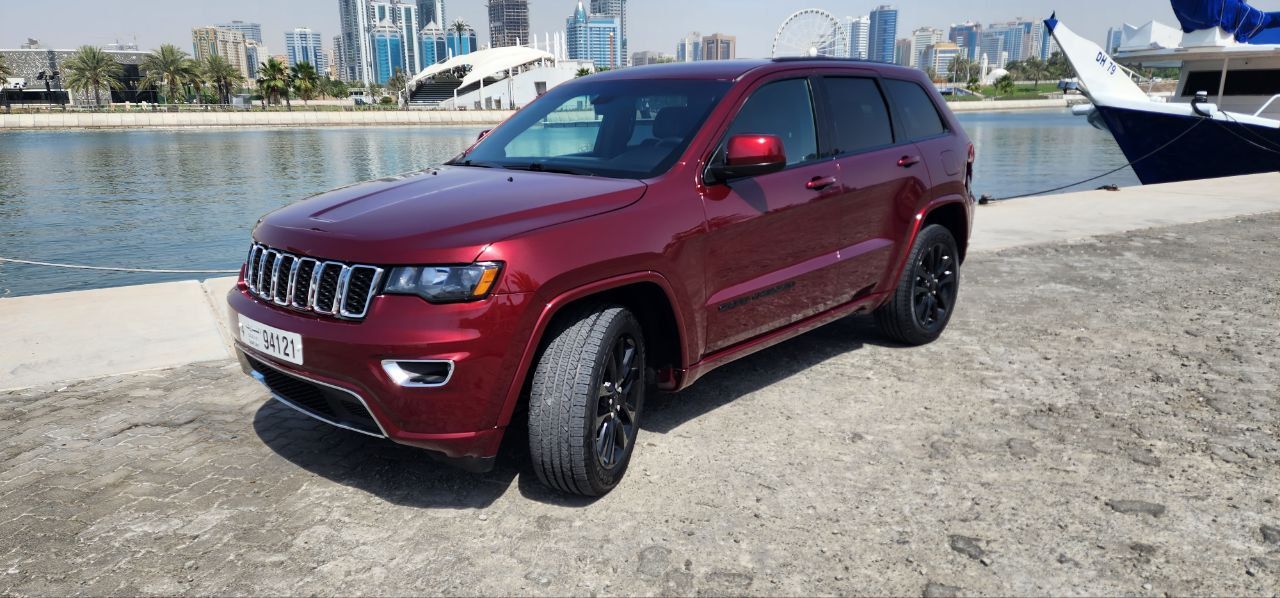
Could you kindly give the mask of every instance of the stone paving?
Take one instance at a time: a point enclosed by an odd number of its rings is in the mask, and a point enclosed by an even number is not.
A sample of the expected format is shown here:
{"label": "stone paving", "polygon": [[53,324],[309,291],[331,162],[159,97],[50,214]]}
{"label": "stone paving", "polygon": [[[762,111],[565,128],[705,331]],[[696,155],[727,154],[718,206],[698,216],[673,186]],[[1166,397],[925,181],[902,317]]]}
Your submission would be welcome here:
{"label": "stone paving", "polygon": [[0,394],[0,594],[462,594],[545,595],[688,594],[990,594],[1275,594],[1280,586],[1280,425],[1280,243],[1280,214],[974,255],[966,267],[961,309],[946,336],[931,347],[905,349],[885,344],[864,319],[847,319],[717,371],[684,394],[652,398],[634,467],[618,491],[598,501],[562,498],[542,488],[528,469],[520,435],[513,433],[496,472],[480,476],[443,468],[413,450],[322,425],[268,400],[264,390],[227,361]]}

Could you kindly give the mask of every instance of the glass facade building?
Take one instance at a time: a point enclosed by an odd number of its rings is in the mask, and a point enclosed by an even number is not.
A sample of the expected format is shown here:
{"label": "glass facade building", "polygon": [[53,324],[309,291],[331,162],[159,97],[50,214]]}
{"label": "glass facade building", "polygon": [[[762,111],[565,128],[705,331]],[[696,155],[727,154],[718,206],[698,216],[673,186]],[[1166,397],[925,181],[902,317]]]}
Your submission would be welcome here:
{"label": "glass facade building", "polygon": [[870,21],[868,37],[868,58],[873,61],[893,63],[895,58],[895,44],[897,39],[898,17],[898,10],[890,5],[882,5],[870,12]]}
{"label": "glass facade building", "polygon": [[622,29],[618,17],[593,15],[588,13],[580,1],[574,14],[566,20],[566,42],[569,59],[590,61],[598,68],[620,68],[625,66],[626,59],[622,45]]}
{"label": "glass facade building", "polygon": [[296,66],[300,63],[305,62],[314,66],[318,74],[323,76],[329,68],[327,56],[323,49],[322,35],[306,28],[298,28],[285,34],[286,54],[289,67]]}
{"label": "glass facade building", "polygon": [[398,29],[387,27],[377,27],[372,34],[372,39],[374,59],[374,83],[383,87],[397,71],[403,72],[405,67],[403,43]]}

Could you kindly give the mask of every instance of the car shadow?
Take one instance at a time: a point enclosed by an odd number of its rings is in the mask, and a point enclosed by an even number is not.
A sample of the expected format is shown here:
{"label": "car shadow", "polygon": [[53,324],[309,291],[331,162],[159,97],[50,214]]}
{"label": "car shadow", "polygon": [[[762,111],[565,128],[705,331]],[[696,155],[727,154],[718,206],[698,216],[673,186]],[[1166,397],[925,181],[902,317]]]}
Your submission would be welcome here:
{"label": "car shadow", "polygon": [[[493,472],[479,474],[463,471],[433,459],[423,450],[337,428],[310,418],[274,400],[268,400],[255,412],[254,431],[268,448],[298,467],[332,481],[366,492],[394,504],[418,508],[449,509],[486,508],[511,489],[513,481],[524,498],[555,505],[578,508],[590,505],[595,499],[567,496],[542,486],[530,463],[524,414],[517,415],[507,431]],[[652,393],[647,399],[642,430],[663,434],[746,395],[804,371],[831,358],[872,345],[897,347],[884,339],[867,318],[852,316],[725,366],[707,375],[688,391],[676,394]]]}

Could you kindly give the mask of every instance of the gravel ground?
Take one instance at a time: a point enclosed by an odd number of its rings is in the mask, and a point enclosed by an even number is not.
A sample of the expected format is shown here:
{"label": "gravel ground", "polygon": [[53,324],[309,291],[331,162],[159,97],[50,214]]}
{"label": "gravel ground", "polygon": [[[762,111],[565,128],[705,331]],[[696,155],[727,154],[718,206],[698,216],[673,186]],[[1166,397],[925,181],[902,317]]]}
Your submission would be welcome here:
{"label": "gravel ground", "polygon": [[277,405],[230,363],[215,363],[0,395],[0,594],[851,594],[1274,595],[1280,587],[1280,424],[1280,247],[1278,214],[973,256],[966,268],[961,309],[941,342],[918,350],[889,346],[863,318],[844,320],[715,372],[687,393],[652,398],[634,467],[620,489],[596,502],[566,499],[541,488],[514,441],[495,472],[480,477],[440,467],[416,451],[324,426]]}

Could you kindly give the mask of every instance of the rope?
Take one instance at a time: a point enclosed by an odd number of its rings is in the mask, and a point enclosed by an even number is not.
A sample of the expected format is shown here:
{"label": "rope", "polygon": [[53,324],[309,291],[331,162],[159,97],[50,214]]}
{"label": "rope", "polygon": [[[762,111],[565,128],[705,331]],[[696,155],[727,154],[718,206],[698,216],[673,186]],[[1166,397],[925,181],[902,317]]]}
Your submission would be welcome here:
{"label": "rope", "polygon": [[1041,191],[1002,198],[988,198],[988,202],[1013,200],[1041,195],[1063,190],[1100,179],[1130,167],[1151,157],[1167,148],[1184,137],[1204,122],[1212,119],[1202,117],[1180,134],[1166,143],[1147,154],[1110,171],[1073,183]]}
{"label": "rope", "polygon": [[118,272],[174,274],[238,274],[240,270],[194,270],[172,269],[153,269],[93,266],[55,263],[0,257],[0,262],[6,262],[27,265],[71,269],[105,271]]}

